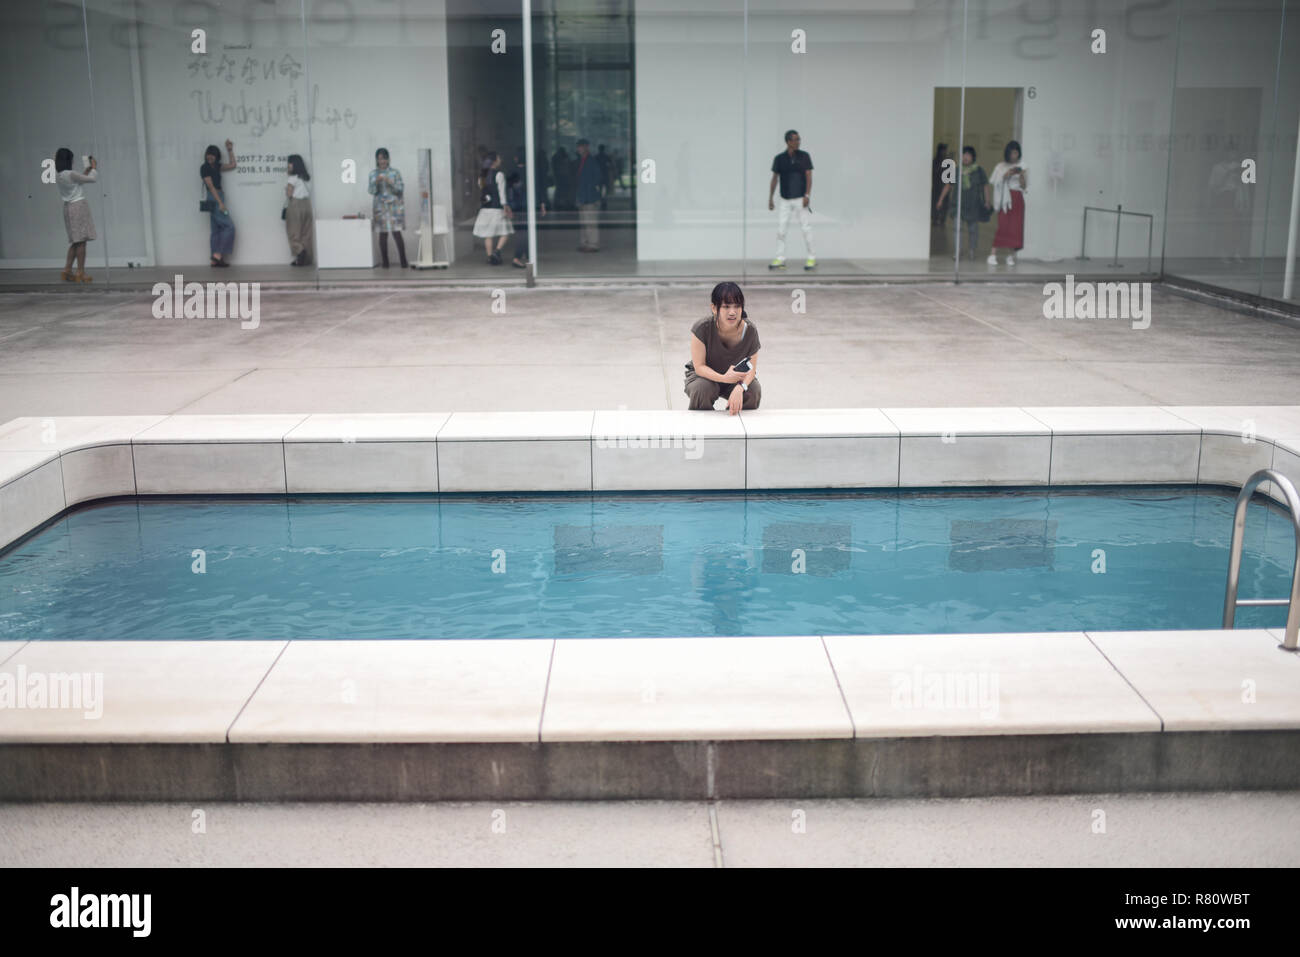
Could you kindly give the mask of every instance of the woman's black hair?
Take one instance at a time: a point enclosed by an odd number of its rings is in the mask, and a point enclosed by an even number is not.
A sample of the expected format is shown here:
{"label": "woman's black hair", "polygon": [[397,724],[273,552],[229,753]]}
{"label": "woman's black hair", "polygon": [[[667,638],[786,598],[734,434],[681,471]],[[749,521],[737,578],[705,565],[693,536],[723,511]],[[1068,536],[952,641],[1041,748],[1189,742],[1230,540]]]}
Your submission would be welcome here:
{"label": "woman's black hair", "polygon": [[740,306],[742,311],[742,318],[747,318],[747,313],[744,308],[744,295],[738,284],[728,281],[716,284],[711,294],[711,302],[716,307],[720,307],[725,304],[735,304]]}
{"label": "woman's black hair", "polygon": [[499,158],[499,154],[494,151],[488,151],[483,155],[480,166],[479,183],[480,188],[485,187],[490,178],[491,168],[494,162]]}
{"label": "woman's black hair", "polygon": [[383,157],[391,159],[389,152],[386,148],[381,147],[376,150],[375,155],[376,163],[379,158],[382,154]]}
{"label": "woman's black hair", "polygon": [[204,158],[206,163],[209,156],[215,155],[217,163],[220,164],[221,154],[220,147],[213,145],[209,145],[204,152]]}
{"label": "woman's black hair", "polygon": [[1004,149],[1004,161],[1011,162],[1010,158],[1010,154],[1013,149],[1023,158],[1023,152],[1018,141],[1012,140],[1009,141]]}
{"label": "woman's black hair", "polygon": [[305,182],[310,181],[311,177],[307,170],[304,160],[299,154],[290,154],[287,159],[291,175],[295,175],[301,178]]}
{"label": "woman's black hair", "polygon": [[972,146],[966,145],[968,146],[963,147],[963,153],[969,153],[973,163],[977,158],[977,154],[975,148]]}
{"label": "woman's black hair", "polygon": [[63,147],[57,150],[55,154],[55,166],[56,172],[71,170],[73,163],[73,153],[69,148]]}

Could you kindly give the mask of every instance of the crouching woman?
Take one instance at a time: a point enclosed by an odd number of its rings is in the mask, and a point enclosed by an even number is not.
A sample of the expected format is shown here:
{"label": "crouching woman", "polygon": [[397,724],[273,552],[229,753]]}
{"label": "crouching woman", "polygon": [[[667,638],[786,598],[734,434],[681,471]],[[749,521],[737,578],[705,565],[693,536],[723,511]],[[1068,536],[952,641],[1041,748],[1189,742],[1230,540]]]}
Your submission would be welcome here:
{"label": "crouching woman", "polygon": [[740,286],[732,282],[723,282],[714,287],[711,296],[711,315],[693,324],[690,343],[691,361],[686,364],[685,389],[691,410],[712,410],[718,399],[725,400],[729,414],[758,408],[762,391],[756,380],[756,358],[760,345],[757,329],[748,319]]}

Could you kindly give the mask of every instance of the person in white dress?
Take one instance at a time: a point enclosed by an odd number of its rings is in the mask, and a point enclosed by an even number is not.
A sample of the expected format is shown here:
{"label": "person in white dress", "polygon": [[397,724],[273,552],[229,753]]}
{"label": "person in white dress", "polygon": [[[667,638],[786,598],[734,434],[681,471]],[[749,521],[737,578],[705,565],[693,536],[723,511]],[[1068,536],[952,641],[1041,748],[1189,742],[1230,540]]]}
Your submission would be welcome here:
{"label": "person in white dress", "polygon": [[506,179],[501,169],[501,160],[498,153],[490,152],[485,155],[479,180],[480,194],[480,208],[473,227],[473,235],[483,239],[488,263],[492,265],[500,265],[502,261],[500,253],[514,230],[511,221],[513,213],[507,201]]}

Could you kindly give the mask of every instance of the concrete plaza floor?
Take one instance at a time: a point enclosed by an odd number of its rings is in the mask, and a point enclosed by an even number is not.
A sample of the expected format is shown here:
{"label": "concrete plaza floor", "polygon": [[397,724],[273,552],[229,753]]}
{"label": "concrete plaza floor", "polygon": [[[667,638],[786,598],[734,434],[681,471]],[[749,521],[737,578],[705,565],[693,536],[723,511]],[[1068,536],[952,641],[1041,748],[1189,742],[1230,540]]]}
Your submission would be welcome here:
{"label": "concrete plaza floor", "polygon": [[[155,319],[150,295],[103,292],[0,294],[0,422],[23,415],[429,411],[619,408],[684,409],[683,376],[692,321],[707,314],[709,285],[507,288],[367,289],[293,292],[262,288],[258,328],[244,330],[235,319]],[[759,375],[767,408],[1026,405],[1293,404],[1300,399],[1300,321],[1232,311],[1180,296],[1156,283],[1152,288],[1150,328],[1135,330],[1127,320],[1045,319],[1039,284],[798,285],[797,279],[785,286],[750,286],[747,308],[762,337]],[[806,295],[806,313],[792,311],[799,289]]]}
{"label": "concrete plaza floor", "polygon": [[[1292,825],[1300,796],[1289,792],[1091,795],[943,800],[839,800],[693,802],[603,802],[416,804],[68,804],[0,805],[0,866],[107,867],[200,866],[717,866],[1293,867],[1300,863],[1300,835]],[[195,833],[196,810],[201,812],[203,833]]]}
{"label": "concrete plaza floor", "polygon": [[[0,805],[0,866],[277,865],[682,865],[1297,866],[1300,838],[1291,822],[1300,794],[1245,792],[939,800],[651,802],[394,805],[204,805],[206,833],[192,833],[194,805]],[[373,288],[311,292],[263,289],[257,329],[241,329],[238,320],[154,319],[149,295],[94,291],[0,295],[0,423],[18,416],[196,413],[371,412],[554,409],[685,409],[682,379],[691,323],[707,313],[709,284],[508,289],[503,300],[490,288]],[[748,310],[762,337],[759,371],[766,408],[1030,405],[1268,405],[1300,402],[1300,322],[1221,309],[1153,285],[1150,327],[1139,331],[1123,320],[1046,320],[1038,284],[802,285],[792,276],[789,285],[748,287]],[[792,311],[792,293],[804,290],[806,313]],[[1095,811],[1105,811],[1106,833],[1094,833]],[[795,811],[804,811],[805,833],[792,829]],[[491,827],[504,811],[505,833]]]}

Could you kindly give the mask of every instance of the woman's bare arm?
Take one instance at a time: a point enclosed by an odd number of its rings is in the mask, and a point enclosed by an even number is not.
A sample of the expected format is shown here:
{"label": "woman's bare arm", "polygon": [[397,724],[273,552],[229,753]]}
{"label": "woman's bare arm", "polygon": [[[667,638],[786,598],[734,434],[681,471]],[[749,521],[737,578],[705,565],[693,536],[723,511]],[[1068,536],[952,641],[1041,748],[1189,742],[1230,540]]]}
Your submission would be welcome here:
{"label": "woman's bare arm", "polygon": [[723,378],[706,365],[706,348],[705,343],[692,333],[691,338],[691,357],[694,369],[698,376],[717,382],[722,382]]}
{"label": "woman's bare arm", "polygon": [[203,180],[212,196],[220,208],[224,209],[224,202],[214,185],[211,176],[204,176]]}

